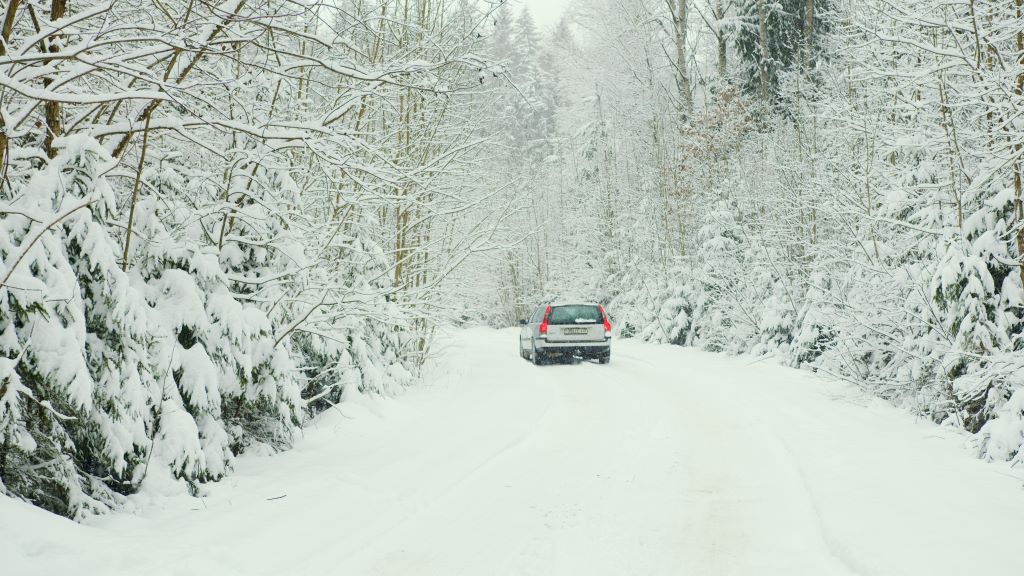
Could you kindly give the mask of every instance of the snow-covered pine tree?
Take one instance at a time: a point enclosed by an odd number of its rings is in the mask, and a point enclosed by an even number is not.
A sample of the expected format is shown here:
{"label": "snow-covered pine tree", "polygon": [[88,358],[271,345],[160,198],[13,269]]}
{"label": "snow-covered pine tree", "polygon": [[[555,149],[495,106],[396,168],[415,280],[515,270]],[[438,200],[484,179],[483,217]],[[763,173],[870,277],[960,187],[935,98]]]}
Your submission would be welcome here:
{"label": "snow-covered pine tree", "polygon": [[[819,58],[822,51],[828,44],[824,41],[832,25],[830,20],[831,0],[741,0],[736,20],[731,26],[735,35],[735,46],[743,67],[743,88],[748,94],[756,95],[764,105],[786,108],[780,89],[780,80],[783,75],[801,65],[801,59],[808,57],[805,50],[809,50],[811,60]],[[812,28],[808,28],[809,11]]]}
{"label": "snow-covered pine tree", "polygon": [[113,192],[104,174],[113,164],[107,152],[96,141],[83,135],[54,140],[55,157],[24,185],[5,222],[5,266],[4,301],[0,321],[3,325],[4,389],[0,413],[3,441],[1,475],[7,490],[55,512],[74,517],[104,511],[118,501],[117,495],[134,491],[140,469],[148,456],[153,418],[153,398],[157,383],[150,348],[153,341],[145,303],[117,262],[117,250],[104,228],[114,207]]}

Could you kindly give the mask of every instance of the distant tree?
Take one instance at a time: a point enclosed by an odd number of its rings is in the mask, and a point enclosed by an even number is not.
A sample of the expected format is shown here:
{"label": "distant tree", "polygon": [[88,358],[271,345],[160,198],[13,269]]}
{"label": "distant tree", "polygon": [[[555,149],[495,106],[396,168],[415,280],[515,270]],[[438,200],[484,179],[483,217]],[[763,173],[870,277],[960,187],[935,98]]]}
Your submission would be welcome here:
{"label": "distant tree", "polygon": [[807,67],[806,73],[813,66],[825,46],[823,40],[831,27],[827,17],[831,0],[742,0],[736,25],[735,43],[738,54],[743,64],[743,86],[746,93],[757,94],[764,103],[773,106],[783,105],[780,90],[780,79],[785,73],[798,69],[802,63]]}

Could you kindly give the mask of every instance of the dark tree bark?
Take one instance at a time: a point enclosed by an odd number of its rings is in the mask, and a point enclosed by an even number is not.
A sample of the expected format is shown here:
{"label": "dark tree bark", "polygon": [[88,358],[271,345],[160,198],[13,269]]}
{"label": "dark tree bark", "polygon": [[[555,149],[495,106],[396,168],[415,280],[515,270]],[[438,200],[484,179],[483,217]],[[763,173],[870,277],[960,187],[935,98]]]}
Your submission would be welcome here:
{"label": "dark tree bark", "polygon": [[[44,109],[47,133],[44,139],[44,148],[48,157],[53,159],[56,155],[56,151],[53,147],[53,141],[61,135],[62,131],[60,119],[60,103],[48,100],[44,105]],[[66,14],[67,4],[66,0],[52,0],[50,16],[50,21],[54,22],[63,18]],[[47,40],[46,50],[50,53],[59,53],[62,47],[61,35],[53,34]],[[46,78],[43,86],[47,86],[52,83],[52,79]]]}

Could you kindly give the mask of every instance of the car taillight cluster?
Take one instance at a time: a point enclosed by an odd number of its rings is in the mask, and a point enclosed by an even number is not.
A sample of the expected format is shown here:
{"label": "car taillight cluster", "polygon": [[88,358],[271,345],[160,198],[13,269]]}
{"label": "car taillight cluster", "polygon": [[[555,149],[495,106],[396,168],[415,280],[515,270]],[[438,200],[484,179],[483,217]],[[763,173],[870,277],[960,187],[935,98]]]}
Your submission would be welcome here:
{"label": "car taillight cluster", "polygon": [[544,314],[543,319],[539,327],[539,333],[544,336],[546,336],[548,332],[549,323],[548,318],[551,311],[551,306],[548,306]]}
{"label": "car taillight cluster", "polygon": [[611,326],[606,313],[603,308],[603,306],[599,306],[602,317],[605,333],[605,338],[611,338]]}

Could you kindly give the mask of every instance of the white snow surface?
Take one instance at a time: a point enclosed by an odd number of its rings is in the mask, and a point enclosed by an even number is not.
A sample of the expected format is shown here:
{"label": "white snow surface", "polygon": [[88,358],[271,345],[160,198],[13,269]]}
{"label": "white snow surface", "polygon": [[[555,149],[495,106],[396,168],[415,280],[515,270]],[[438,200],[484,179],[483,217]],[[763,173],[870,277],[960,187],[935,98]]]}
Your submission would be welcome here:
{"label": "white snow surface", "polygon": [[1024,575],[1024,489],[1019,471],[975,460],[964,446],[966,436],[922,422],[842,384],[766,362],[630,341],[614,341],[612,365],[584,364],[536,367],[517,357],[517,332],[478,329],[451,333],[423,384],[392,400],[354,395],[313,423],[291,452],[243,456],[225,481],[205,487],[205,497],[170,496],[155,490],[132,497],[132,509],[77,524],[0,496],[0,572],[6,576],[95,575],[571,575],[934,576],[972,574]]}

